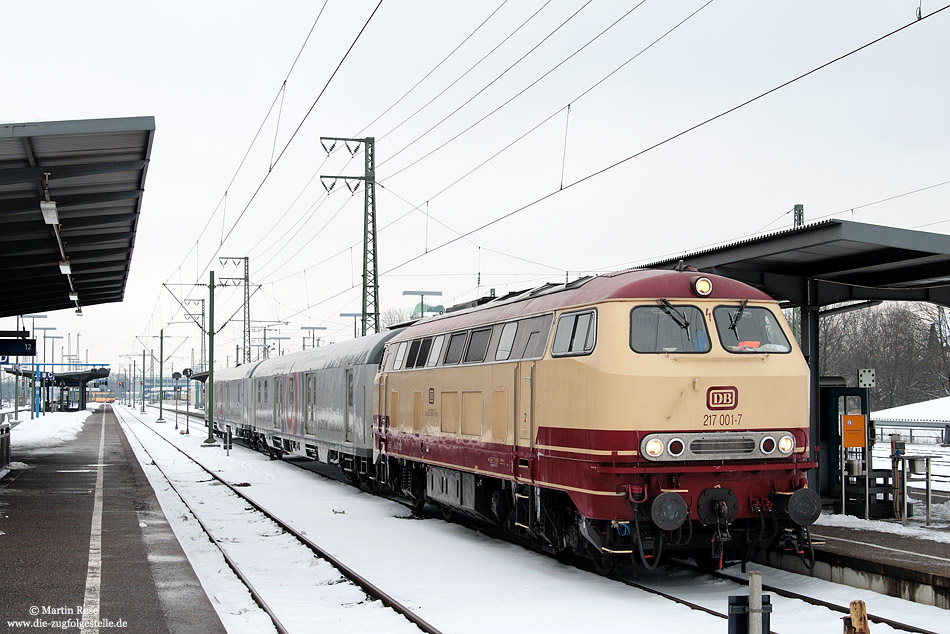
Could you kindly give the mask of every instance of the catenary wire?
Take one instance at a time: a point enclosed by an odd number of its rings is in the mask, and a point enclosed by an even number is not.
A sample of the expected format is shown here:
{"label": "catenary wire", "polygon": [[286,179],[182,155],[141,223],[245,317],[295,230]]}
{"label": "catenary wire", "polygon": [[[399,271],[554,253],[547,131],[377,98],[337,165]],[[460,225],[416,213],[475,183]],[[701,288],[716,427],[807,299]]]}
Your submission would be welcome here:
{"label": "catenary wire", "polygon": [[[483,93],[523,61],[581,13],[594,0],[589,0],[578,9],[519,58],[465,101],[428,129],[379,164],[379,166],[384,165],[414,145],[423,138],[440,126]],[[640,1],[641,5],[645,0]]]}
{"label": "catenary wire", "polygon": [[935,11],[887,33],[871,41],[799,75],[741,103],[632,154],[603,168],[599,169],[541,197],[477,227],[456,238],[449,240],[421,254],[416,255],[385,271],[381,275],[397,270],[433,252],[485,229],[535,206],[565,191],[599,176],[672,141],[741,109],[823,69],[909,28],[947,9],[949,4]]}
{"label": "catenary wire", "polygon": [[194,245],[185,255],[178,267],[179,271],[190,255],[197,247],[198,243],[210,224],[227,195],[227,191],[233,186],[251,151],[255,145],[263,129],[284,89],[289,78],[322,15],[328,0],[323,4],[295,58],[269,108],[230,180],[222,197],[199,233]]}
{"label": "catenary wire", "polygon": [[[608,32],[647,1],[642,0],[635,5],[587,42],[501,104],[453,137],[438,146],[434,149],[392,173],[388,178],[392,178],[415,165],[446,146],[507,106],[596,41]],[[387,159],[383,164],[417,142],[474,99],[528,55],[536,49],[532,49],[477,93],[434,126]],[[586,4],[568,19],[568,21],[577,15],[586,6]],[[535,48],[544,42],[543,39]],[[566,20],[561,26],[567,23]]]}
{"label": "catenary wire", "polygon": [[[277,165],[295,139],[309,117],[346,60],[365,31],[384,0],[380,0],[346,51],[309,108],[273,162],[273,168]],[[267,171],[236,219],[211,257],[199,275],[208,269],[210,265],[218,255],[221,248],[236,228],[273,172],[272,169]]]}
{"label": "catenary wire", "polygon": [[441,91],[408,117],[382,135],[377,137],[380,141],[394,132],[425,109],[459,82],[483,62],[530,22],[546,7],[550,4],[552,0],[548,0],[511,32],[500,42]]}

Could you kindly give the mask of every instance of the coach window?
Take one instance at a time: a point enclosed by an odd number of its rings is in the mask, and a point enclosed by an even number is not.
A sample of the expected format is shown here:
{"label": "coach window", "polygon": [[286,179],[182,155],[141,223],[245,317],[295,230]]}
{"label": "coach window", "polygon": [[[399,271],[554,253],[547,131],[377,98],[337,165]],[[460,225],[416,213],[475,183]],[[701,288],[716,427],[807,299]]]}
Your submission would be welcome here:
{"label": "coach window", "polygon": [[444,343],[445,335],[439,335],[433,340],[427,363],[427,367],[432,367],[437,365],[439,361]]}
{"label": "coach window", "polygon": [[498,361],[508,360],[511,354],[512,349],[518,326],[517,322],[511,322],[504,325],[500,336],[499,341],[495,355],[495,360]]}
{"label": "coach window", "polygon": [[734,353],[789,353],[791,347],[774,313],[763,307],[750,307],[743,304],[734,306],[718,306],[712,311],[722,345],[728,351]]}
{"label": "coach window", "polygon": [[405,362],[405,368],[408,369],[415,367],[417,357],[419,353],[421,341],[417,339],[410,343],[407,356]]}
{"label": "coach window", "polygon": [[585,312],[562,315],[558,321],[552,352],[553,356],[565,356],[589,354],[593,349],[596,337],[595,318],[595,311],[585,311]]}
{"label": "coach window", "polygon": [[465,356],[465,363],[478,363],[484,361],[486,356],[488,346],[491,336],[491,327],[486,329],[474,330],[469,340],[469,344]]}
{"label": "coach window", "polygon": [[393,370],[398,370],[402,368],[408,342],[403,341],[398,346],[394,362]]}
{"label": "coach window", "polygon": [[674,305],[667,302],[654,306],[638,306],[631,311],[630,346],[637,353],[707,353],[710,349],[710,342],[703,313],[696,306],[682,305]]}
{"label": "coach window", "polygon": [[461,358],[464,347],[465,338],[467,333],[462,332],[460,333],[456,333],[450,336],[444,361],[444,365],[451,365],[458,364]]}

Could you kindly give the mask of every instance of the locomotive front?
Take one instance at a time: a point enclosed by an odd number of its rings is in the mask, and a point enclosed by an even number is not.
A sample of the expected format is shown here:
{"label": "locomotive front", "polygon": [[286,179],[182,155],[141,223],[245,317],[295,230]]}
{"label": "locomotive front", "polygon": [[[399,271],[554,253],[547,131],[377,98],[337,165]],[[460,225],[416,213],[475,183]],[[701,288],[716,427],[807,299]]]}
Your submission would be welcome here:
{"label": "locomotive front", "polygon": [[[688,554],[703,564],[720,565],[724,559],[745,559],[757,548],[778,544],[802,552],[809,544],[808,527],[820,513],[820,498],[807,487],[806,470],[816,465],[808,460],[808,367],[776,302],[751,287],[732,280],[689,272],[644,272],[631,284],[620,285],[606,301],[560,314],[551,348],[551,361],[538,367],[538,417],[539,480],[575,483],[567,492],[584,518],[582,533],[605,557],[629,553],[649,567],[665,552]],[[578,427],[584,427],[583,443],[572,442]],[[578,457],[589,464],[578,470]]]}

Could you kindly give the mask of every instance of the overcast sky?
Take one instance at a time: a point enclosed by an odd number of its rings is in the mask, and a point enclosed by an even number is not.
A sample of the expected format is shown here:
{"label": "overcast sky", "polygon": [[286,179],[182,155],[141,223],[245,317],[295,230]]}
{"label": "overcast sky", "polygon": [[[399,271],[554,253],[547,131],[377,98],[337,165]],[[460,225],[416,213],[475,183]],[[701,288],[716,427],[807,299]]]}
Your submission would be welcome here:
{"label": "overcast sky", "polygon": [[[950,147],[950,10],[937,14],[779,91],[611,169],[599,171],[909,23],[944,6],[931,0],[754,2],[702,1],[502,0],[467,2],[384,0],[370,20],[379,0],[126,2],[48,2],[5,5],[0,57],[5,61],[0,123],[154,115],[156,130],[125,303],[54,312],[43,322],[59,335],[80,333],[90,361],[127,365],[121,354],[139,354],[165,328],[167,358],[179,370],[200,350],[197,327],[185,323],[179,300],[209,296],[193,282],[244,274],[216,256],[249,256],[255,326],[278,321],[282,348],[300,349],[303,325],[325,326],[324,342],[352,338],[353,321],[338,314],[361,309],[363,196],[338,185],[328,197],[318,175],[362,175],[363,160],[338,149],[328,158],[318,138],[375,136],[381,308],[410,308],[419,300],[401,296],[404,290],[439,290],[446,304],[614,269],[791,226],[793,205],[804,204],[806,222],[829,217],[944,233],[950,231],[950,183]],[[241,337],[241,288],[219,288],[216,295],[216,328],[233,315],[218,337],[215,361],[232,363]],[[513,215],[457,241],[461,235],[526,206]],[[877,204],[868,204],[924,188],[930,189]]]}

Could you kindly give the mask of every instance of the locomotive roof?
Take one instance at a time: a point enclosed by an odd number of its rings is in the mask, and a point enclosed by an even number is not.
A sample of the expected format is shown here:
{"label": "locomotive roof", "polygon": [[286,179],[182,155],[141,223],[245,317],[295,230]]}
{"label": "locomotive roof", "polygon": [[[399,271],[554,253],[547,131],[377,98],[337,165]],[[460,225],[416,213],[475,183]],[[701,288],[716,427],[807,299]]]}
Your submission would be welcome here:
{"label": "locomotive roof", "polygon": [[315,370],[337,367],[347,367],[366,364],[379,364],[382,358],[385,342],[399,333],[399,329],[330,345],[283,355],[232,368],[221,369],[215,372],[215,380],[229,380]]}
{"label": "locomotive roof", "polygon": [[426,318],[409,327],[400,339],[463,328],[478,324],[501,321],[576,306],[580,306],[618,299],[699,299],[692,286],[698,278],[705,277],[712,281],[712,292],[703,299],[773,301],[768,295],[744,283],[724,277],[691,270],[678,271],[647,269],[636,269],[580,279],[564,284],[552,284],[486,301],[476,300],[467,309],[450,310],[444,314]]}

